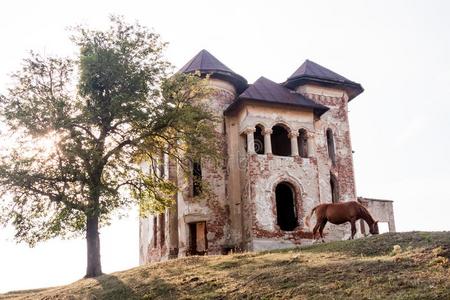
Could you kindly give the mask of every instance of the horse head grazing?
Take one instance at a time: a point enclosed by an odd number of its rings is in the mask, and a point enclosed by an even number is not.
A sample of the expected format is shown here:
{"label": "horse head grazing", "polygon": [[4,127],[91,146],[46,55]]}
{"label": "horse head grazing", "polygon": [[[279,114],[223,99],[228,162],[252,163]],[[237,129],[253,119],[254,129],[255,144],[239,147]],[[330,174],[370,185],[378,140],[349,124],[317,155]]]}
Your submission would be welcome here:
{"label": "horse head grazing", "polygon": [[374,221],[376,222],[373,222],[369,229],[370,233],[374,235],[379,234],[378,221]]}

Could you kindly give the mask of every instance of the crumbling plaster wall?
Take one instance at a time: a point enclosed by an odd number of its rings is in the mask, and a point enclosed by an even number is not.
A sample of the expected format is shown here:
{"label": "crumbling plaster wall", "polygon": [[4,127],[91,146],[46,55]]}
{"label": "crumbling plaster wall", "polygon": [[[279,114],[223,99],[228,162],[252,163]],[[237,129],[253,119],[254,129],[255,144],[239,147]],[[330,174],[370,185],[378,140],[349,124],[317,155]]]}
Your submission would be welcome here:
{"label": "crumbling plaster wall", "polygon": [[152,228],[153,225],[152,216],[147,216],[149,217],[140,217],[139,228],[139,264],[141,265],[147,263],[149,260],[149,249],[150,241],[151,241],[153,237]]}
{"label": "crumbling plaster wall", "polygon": [[[309,228],[305,227],[304,220],[305,216],[314,206],[318,204],[318,197],[317,174],[315,160],[312,158],[288,157],[283,157],[271,155],[259,155],[253,154],[249,159],[248,175],[250,188],[250,193],[249,198],[252,205],[251,217],[252,225],[252,237],[251,250],[261,250],[267,248],[279,248],[301,244],[310,242],[311,235]],[[287,232],[281,230],[277,224],[277,219],[275,189],[277,185],[282,182],[286,182],[293,188],[295,200],[295,206],[297,214],[297,221],[299,226],[293,231]]]}
{"label": "crumbling plaster wall", "polygon": [[[231,209],[227,199],[227,142],[225,136],[225,130],[223,118],[223,111],[232,103],[236,96],[236,92],[233,86],[227,82],[215,79],[209,79],[209,84],[213,89],[213,95],[208,99],[201,99],[221,121],[215,127],[217,137],[220,141],[222,145],[222,160],[216,163],[205,160],[201,160],[202,174],[202,180],[206,183],[206,188],[209,192],[204,196],[198,196],[194,197],[192,194],[192,185],[186,176],[178,176],[178,185],[180,191],[177,198],[178,207],[179,256],[185,255],[188,247],[189,236],[188,223],[193,222],[206,221],[208,250],[208,254],[217,254],[222,253],[224,247],[232,243],[232,231],[230,227],[230,219]],[[179,174],[182,174],[182,170],[179,170]]]}
{"label": "crumbling plaster wall", "polygon": [[[164,213],[144,216],[140,216],[139,224],[140,228],[140,264],[146,263],[152,261],[156,261],[165,260],[169,258],[176,257],[178,253],[178,239],[177,220],[175,215],[177,211],[176,195],[174,195],[174,202],[172,206],[165,209]],[[169,160],[169,155],[165,154],[160,158],[159,162],[163,168],[162,173],[158,167],[156,170],[159,176],[163,176],[166,180],[170,180],[176,184],[177,178],[177,166],[175,161]],[[151,168],[148,162],[144,161],[140,163],[140,167],[144,172],[149,173]],[[156,236],[154,232],[156,226]]]}
{"label": "crumbling plaster wall", "polygon": [[[331,196],[329,184],[330,178],[330,170],[338,180],[340,201],[356,201],[356,192],[354,175],[352,151],[349,122],[348,117],[348,96],[345,91],[340,89],[309,84],[305,84],[297,88],[298,92],[313,100],[330,108],[320,119],[315,122],[317,152],[317,156],[321,185],[321,194]],[[329,128],[333,130],[336,156],[336,162],[334,165],[329,158],[326,137],[326,130]],[[323,202],[332,202],[330,198]]]}
{"label": "crumbling plaster wall", "polygon": [[[330,180],[330,172],[336,177],[338,184],[339,201],[356,201],[356,191],[351,142],[349,121],[348,116],[348,95],[343,89],[321,86],[314,84],[305,84],[297,87],[298,92],[320,104],[324,105],[330,108],[327,112],[323,114],[320,118],[315,120],[315,125],[316,157],[318,166],[320,194],[321,203],[332,203]],[[334,225],[328,223],[325,230],[329,239],[347,239],[350,235],[350,225]],[[329,127],[332,130],[334,139],[336,160],[334,165],[329,157],[326,132]]]}
{"label": "crumbling plaster wall", "polygon": [[[226,185],[227,175],[227,146],[223,122],[218,122],[216,127],[217,137],[222,143],[223,160],[217,164],[206,160],[202,161],[202,177],[207,186],[209,192],[207,197],[193,197],[191,179],[185,174],[185,170],[179,165],[166,163],[166,172],[176,184],[179,190],[175,197],[175,207],[168,208],[165,213],[165,226],[161,226],[159,216],[157,220],[157,236],[153,236],[153,216],[140,218],[140,264],[163,260],[173,257],[186,255],[189,244],[189,236],[188,223],[206,221],[208,246],[208,253],[213,254],[221,253],[223,247],[232,243],[230,224],[230,208],[227,202],[227,189]],[[209,79],[209,84],[213,89],[213,93],[210,99],[200,100],[207,105],[218,118],[223,119],[223,112],[232,102],[236,96],[235,88],[230,84],[221,80]],[[165,241],[160,241],[162,227],[165,231]],[[155,237],[157,239],[155,248],[154,243]]]}
{"label": "crumbling plaster wall", "polygon": [[[166,248],[177,243],[177,255],[182,256],[186,254],[189,238],[188,222],[206,221],[208,248],[208,254],[221,253],[224,247],[234,247],[241,250],[261,250],[288,247],[312,242],[312,233],[304,224],[304,218],[317,203],[331,203],[330,172],[334,174],[338,180],[340,201],[356,200],[356,196],[351,145],[347,111],[348,95],[342,90],[307,84],[299,87],[297,91],[314,100],[331,108],[320,119],[314,116],[313,112],[291,107],[287,109],[281,107],[248,103],[233,115],[227,116],[216,128],[218,138],[223,144],[223,161],[216,165],[202,160],[202,171],[203,179],[209,186],[211,193],[209,198],[193,197],[191,180],[184,175],[180,166],[175,166],[177,184],[180,190],[176,196],[176,210],[172,210],[172,217],[166,217]],[[308,132],[309,158],[275,156],[271,154],[250,154],[246,152],[245,129],[261,125],[267,130],[277,124],[282,124],[294,133],[303,128]],[[276,223],[275,187],[279,183],[284,181],[289,182],[295,191],[298,226],[294,231],[289,232],[281,231]],[[210,83],[215,91],[211,99],[203,99],[219,118],[223,118],[223,111],[234,101],[236,94],[233,86],[221,80],[210,79]],[[141,219],[140,229],[141,233],[141,263],[157,260],[168,256],[169,250],[149,248],[146,254],[143,248],[152,242],[152,218]],[[325,231],[326,239],[332,240],[348,238],[350,231],[349,226],[335,226],[328,223]],[[333,129],[336,152],[336,162],[334,165],[329,158],[326,137],[327,128]],[[168,230],[176,226],[176,232]],[[176,240],[172,234],[178,235]]]}
{"label": "crumbling plaster wall", "polygon": [[[152,261],[159,261],[167,258],[169,245],[169,221],[167,217],[170,209],[166,209],[165,216],[163,219],[160,214],[154,215],[141,216],[139,220],[139,234],[140,238],[139,247],[139,256],[140,264],[146,263]],[[162,163],[164,170],[165,178],[168,179],[169,169],[168,156],[164,154]],[[150,166],[148,162],[140,162],[140,168],[145,172],[150,172]],[[154,233],[155,224],[154,219],[156,216],[156,236]],[[160,223],[164,221],[164,226]],[[161,230],[164,230],[164,234],[162,234]],[[164,240],[160,239],[164,236]]]}
{"label": "crumbling plaster wall", "polygon": [[230,244],[241,250],[249,248],[245,245],[249,239],[251,227],[246,215],[243,213],[249,210],[246,200],[246,191],[248,188],[246,180],[241,180],[245,175],[247,168],[247,154],[244,148],[245,140],[241,134],[239,125],[240,121],[246,113],[245,110],[241,110],[235,115],[230,115],[225,117],[225,122],[227,145],[227,178],[226,183],[227,201],[229,206],[230,230]]}
{"label": "crumbling plaster wall", "polygon": [[[257,125],[261,125],[266,129],[282,123],[289,131],[296,132],[302,128],[308,131],[308,158],[278,156],[270,154],[241,154],[240,174],[241,178],[240,183],[243,201],[242,212],[245,221],[244,226],[244,236],[246,248],[252,250],[293,246],[302,243],[310,243],[312,237],[310,229],[304,227],[304,218],[314,206],[326,202],[331,202],[330,171],[333,167],[328,157],[327,146],[324,131],[329,125],[316,119],[312,111],[292,108],[288,109],[274,106],[263,106],[250,103],[244,106],[241,113],[237,118],[239,122],[240,132],[253,128]],[[284,181],[288,182],[295,190],[296,205],[298,222],[299,226],[292,232],[281,231],[276,223],[275,188],[277,184]],[[328,226],[326,233],[328,239],[340,239],[344,237],[347,228],[335,226]],[[346,141],[336,138],[337,158],[341,159],[342,153],[348,153],[349,145],[342,145]],[[354,191],[354,187],[341,189],[343,192]],[[349,195],[343,194],[340,199],[349,199]],[[346,148],[342,150],[338,148],[342,146]],[[244,147],[237,148],[242,151]],[[240,142],[245,144],[245,139]]]}

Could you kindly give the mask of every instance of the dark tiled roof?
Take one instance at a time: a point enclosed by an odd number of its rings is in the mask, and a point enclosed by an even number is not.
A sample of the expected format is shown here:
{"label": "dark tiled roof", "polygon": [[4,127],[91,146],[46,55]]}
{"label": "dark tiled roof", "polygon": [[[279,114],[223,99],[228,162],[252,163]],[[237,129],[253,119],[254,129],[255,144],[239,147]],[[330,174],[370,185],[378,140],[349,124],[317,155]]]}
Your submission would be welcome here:
{"label": "dark tiled roof", "polygon": [[295,88],[303,83],[312,82],[316,82],[316,83],[334,86],[339,86],[343,87],[348,92],[350,100],[362,93],[363,89],[361,85],[346,78],[310,60],[306,60],[287,80],[284,84],[287,87],[291,88]]}
{"label": "dark tiled roof", "polygon": [[192,73],[198,71],[203,75],[209,74],[213,77],[221,79],[228,81],[234,85],[238,93],[241,93],[244,89],[248,87],[246,79],[234,72],[206,50],[203,49],[179,70],[178,72],[187,73]]}
{"label": "dark tiled roof", "polygon": [[288,79],[292,79],[301,76],[308,76],[331,80],[341,82],[346,82],[353,83],[353,82],[342,76],[310,60],[306,60]]}
{"label": "dark tiled roof", "polygon": [[326,112],[330,108],[317,103],[310,99],[298,93],[287,88],[264,77],[261,77],[243,92],[233,104],[228,107],[225,113],[232,111],[242,102],[247,100],[260,101],[273,104],[277,104],[300,107],[311,109],[319,116]]}
{"label": "dark tiled roof", "polygon": [[206,71],[211,70],[209,71],[219,70],[231,73],[233,73],[233,71],[221,62],[206,50],[203,49],[194,57],[179,70],[179,72],[191,72],[199,70]]}

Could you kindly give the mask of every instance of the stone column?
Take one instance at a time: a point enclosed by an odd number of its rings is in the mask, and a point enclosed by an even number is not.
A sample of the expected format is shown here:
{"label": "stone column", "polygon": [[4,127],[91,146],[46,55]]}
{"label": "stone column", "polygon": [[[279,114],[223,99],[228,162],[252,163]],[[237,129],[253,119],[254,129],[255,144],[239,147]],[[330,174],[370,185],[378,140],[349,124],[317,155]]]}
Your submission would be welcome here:
{"label": "stone column", "polygon": [[247,136],[247,153],[250,154],[255,154],[254,139],[254,132],[256,131],[255,128],[254,128],[249,127],[245,129],[244,132]]}
{"label": "stone column", "polygon": [[298,132],[291,131],[288,136],[290,138],[291,142],[291,156],[298,156],[299,154],[298,147],[298,143],[297,139],[299,134],[298,133]]}
{"label": "stone column", "polygon": [[272,129],[265,129],[263,133],[264,135],[264,146],[265,154],[272,154],[271,139],[271,135],[273,131]]}
{"label": "stone column", "polygon": [[315,136],[313,132],[309,132],[308,130],[307,135],[307,145],[308,157],[314,157],[315,155],[315,144],[314,140]]}

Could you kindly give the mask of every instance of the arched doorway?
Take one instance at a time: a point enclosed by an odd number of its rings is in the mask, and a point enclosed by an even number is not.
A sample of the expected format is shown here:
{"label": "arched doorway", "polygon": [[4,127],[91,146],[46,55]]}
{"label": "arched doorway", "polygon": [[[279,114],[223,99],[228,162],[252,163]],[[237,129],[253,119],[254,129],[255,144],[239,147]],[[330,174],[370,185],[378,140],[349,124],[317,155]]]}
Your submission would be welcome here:
{"label": "arched doorway", "polygon": [[294,191],[290,184],[286,182],[282,182],[277,185],[275,191],[276,203],[277,219],[277,223],[281,230],[286,231],[293,231],[298,224],[297,221],[297,216],[295,204],[295,198]]}

